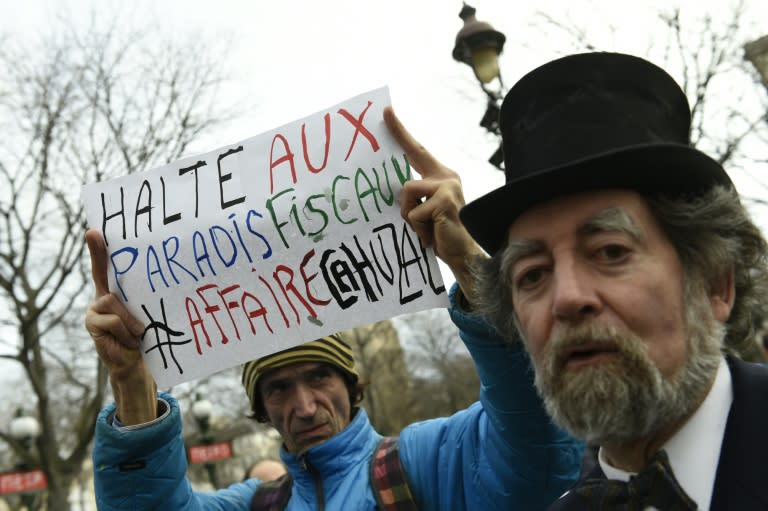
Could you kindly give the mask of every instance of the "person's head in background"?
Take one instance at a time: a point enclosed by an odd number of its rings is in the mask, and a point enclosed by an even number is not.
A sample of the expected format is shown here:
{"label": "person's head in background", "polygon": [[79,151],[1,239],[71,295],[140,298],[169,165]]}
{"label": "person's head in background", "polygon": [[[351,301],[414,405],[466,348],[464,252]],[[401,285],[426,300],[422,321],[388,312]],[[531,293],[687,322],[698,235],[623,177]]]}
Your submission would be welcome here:
{"label": "person's head in background", "polygon": [[249,467],[246,470],[243,481],[251,478],[255,478],[264,481],[269,481],[277,479],[287,473],[285,465],[280,461],[269,459],[264,459],[254,463]]}
{"label": "person's head in background", "polygon": [[249,399],[254,418],[260,422],[271,424],[281,435],[285,449],[290,453],[298,455],[310,448],[327,440],[344,429],[351,421],[363,396],[364,385],[359,381],[352,350],[336,333],[304,344],[248,362],[243,367],[242,382]]}

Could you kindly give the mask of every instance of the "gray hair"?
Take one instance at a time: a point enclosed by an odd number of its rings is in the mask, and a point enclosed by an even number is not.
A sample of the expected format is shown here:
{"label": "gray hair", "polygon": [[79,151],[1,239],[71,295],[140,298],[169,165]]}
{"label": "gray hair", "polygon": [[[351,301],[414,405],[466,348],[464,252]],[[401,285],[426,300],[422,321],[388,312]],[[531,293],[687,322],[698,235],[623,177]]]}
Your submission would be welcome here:
{"label": "gray hair", "polygon": [[[667,197],[659,195],[644,195],[651,212],[675,248],[685,273],[684,277],[687,282],[700,280],[709,283],[733,268],[735,279],[735,302],[726,325],[727,331],[724,348],[746,359],[757,359],[759,355],[753,340],[755,325],[763,316],[762,308],[768,301],[768,244],[742,204],[735,190],[717,186],[697,197]],[[507,245],[490,258],[479,258],[473,262],[473,270],[476,280],[476,309],[486,317],[504,337],[515,343],[520,337],[511,293],[509,257],[513,257]]]}

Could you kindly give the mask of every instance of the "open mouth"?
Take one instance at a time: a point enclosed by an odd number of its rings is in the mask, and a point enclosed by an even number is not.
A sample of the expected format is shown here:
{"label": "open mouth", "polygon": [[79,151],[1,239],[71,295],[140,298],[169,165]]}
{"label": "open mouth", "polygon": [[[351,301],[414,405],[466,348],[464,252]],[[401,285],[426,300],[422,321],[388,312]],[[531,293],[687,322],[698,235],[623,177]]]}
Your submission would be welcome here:
{"label": "open mouth", "polygon": [[586,345],[571,349],[563,358],[561,364],[563,368],[576,368],[609,360],[619,356],[620,352],[617,348],[608,346],[590,346]]}

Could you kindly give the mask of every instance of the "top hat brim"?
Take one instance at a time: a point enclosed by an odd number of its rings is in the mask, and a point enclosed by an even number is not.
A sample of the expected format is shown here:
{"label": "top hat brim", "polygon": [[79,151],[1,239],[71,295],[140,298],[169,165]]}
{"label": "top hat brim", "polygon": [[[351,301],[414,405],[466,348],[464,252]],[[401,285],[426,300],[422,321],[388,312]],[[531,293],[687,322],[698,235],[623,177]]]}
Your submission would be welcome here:
{"label": "top hat brim", "polygon": [[659,193],[672,196],[691,195],[703,192],[716,185],[733,187],[731,180],[720,164],[705,154],[690,146],[670,143],[646,144],[621,148],[559,166],[548,168],[508,182],[503,186],[466,205],[460,212],[460,219],[472,236],[486,252],[493,255],[505,245],[508,229],[517,217],[532,206],[563,195],[602,189],[630,189],[642,193]]}

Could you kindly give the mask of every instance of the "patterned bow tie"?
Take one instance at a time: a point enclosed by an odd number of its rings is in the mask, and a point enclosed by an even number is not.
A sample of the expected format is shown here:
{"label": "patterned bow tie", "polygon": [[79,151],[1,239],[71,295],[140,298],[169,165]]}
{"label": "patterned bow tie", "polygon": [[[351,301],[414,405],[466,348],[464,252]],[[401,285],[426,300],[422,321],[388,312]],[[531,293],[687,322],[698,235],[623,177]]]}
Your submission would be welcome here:
{"label": "patterned bow tie", "polygon": [[652,506],[660,511],[689,511],[697,509],[697,505],[685,492],[680,486],[674,476],[666,452],[660,449],[638,475],[632,476],[628,482],[606,479],[588,479],[573,490],[591,503],[590,509],[598,511],[644,511],[647,507]]}

